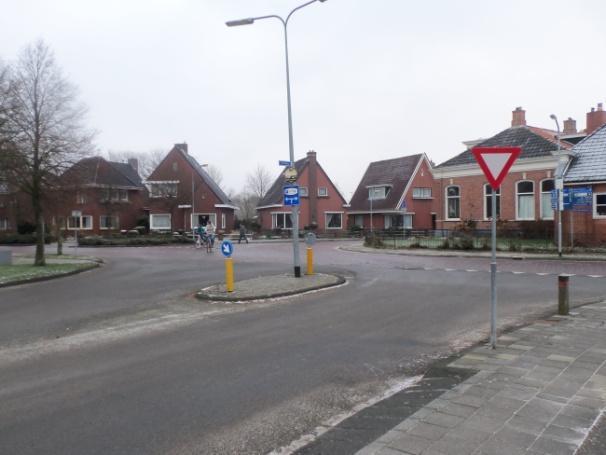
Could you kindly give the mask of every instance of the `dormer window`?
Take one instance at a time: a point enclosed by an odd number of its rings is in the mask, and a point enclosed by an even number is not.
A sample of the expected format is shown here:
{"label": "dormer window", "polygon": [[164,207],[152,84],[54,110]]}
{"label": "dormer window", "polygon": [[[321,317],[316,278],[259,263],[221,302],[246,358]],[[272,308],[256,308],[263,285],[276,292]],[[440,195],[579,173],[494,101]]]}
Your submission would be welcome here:
{"label": "dormer window", "polygon": [[389,193],[391,187],[387,186],[374,186],[368,188],[369,192],[369,197],[368,195],[369,200],[376,200],[385,199]]}
{"label": "dormer window", "polygon": [[176,197],[177,195],[178,182],[172,182],[169,181],[165,182],[148,182],[149,185],[150,197],[155,198],[172,197]]}

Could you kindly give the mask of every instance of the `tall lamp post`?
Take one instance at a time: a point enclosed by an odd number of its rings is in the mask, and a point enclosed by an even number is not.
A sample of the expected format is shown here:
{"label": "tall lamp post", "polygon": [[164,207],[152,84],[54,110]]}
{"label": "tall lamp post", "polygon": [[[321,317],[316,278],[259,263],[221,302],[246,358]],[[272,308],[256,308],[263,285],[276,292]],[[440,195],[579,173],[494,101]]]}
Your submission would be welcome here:
{"label": "tall lamp post", "polygon": [[[295,11],[299,10],[317,1],[322,2],[327,0],[311,0],[295,8],[289,13],[285,19],[277,15],[269,15],[236,20],[225,22],[228,27],[246,25],[250,25],[259,20],[273,18],[277,19],[282,23],[284,30],[285,55],[286,67],[287,102],[288,120],[289,142],[289,158],[292,166],[295,163],[294,153],[291,104],[289,66],[288,48],[287,27],[289,20]],[[299,249],[299,227],[298,206],[293,205],[292,208],[293,255],[294,259],[294,273],[295,277],[300,277],[301,273]]]}
{"label": "tall lamp post", "polygon": [[562,256],[562,210],[563,174],[564,168],[561,163],[561,158],[560,153],[561,149],[560,134],[560,127],[556,114],[551,114],[550,118],[555,121],[557,130],[557,149],[559,162],[557,167],[555,179],[556,187],[558,223],[558,254],[561,259]]}

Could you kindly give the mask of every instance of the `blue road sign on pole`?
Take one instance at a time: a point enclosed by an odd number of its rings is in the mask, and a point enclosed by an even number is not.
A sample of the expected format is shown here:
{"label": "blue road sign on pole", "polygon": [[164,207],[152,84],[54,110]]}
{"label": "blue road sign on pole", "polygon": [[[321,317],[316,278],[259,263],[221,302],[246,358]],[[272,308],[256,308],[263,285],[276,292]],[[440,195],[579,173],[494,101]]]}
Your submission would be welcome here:
{"label": "blue road sign on pole", "polygon": [[300,205],[299,194],[299,187],[296,185],[285,185],[283,188],[284,206],[296,206]]}
{"label": "blue road sign on pole", "polygon": [[[571,188],[563,188],[563,210],[570,210],[582,212],[585,211],[591,211],[593,200],[593,195],[591,187],[575,187]],[[551,204],[553,209],[557,209],[557,190],[552,190],[551,195]]]}
{"label": "blue road sign on pole", "polygon": [[293,163],[290,161],[280,160],[279,163],[280,166],[284,166],[291,167]]}
{"label": "blue road sign on pole", "polygon": [[222,254],[226,257],[231,257],[231,256],[233,252],[233,244],[228,240],[224,240],[221,245],[221,250]]}

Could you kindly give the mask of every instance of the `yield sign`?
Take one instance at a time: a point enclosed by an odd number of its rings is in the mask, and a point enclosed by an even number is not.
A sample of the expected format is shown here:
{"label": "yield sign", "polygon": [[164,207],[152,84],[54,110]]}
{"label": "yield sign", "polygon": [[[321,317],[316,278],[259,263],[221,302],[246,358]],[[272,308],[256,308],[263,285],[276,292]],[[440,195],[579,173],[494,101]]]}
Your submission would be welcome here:
{"label": "yield sign", "polygon": [[473,147],[472,152],[491,186],[494,190],[498,189],[514,162],[521,153],[521,147]]}

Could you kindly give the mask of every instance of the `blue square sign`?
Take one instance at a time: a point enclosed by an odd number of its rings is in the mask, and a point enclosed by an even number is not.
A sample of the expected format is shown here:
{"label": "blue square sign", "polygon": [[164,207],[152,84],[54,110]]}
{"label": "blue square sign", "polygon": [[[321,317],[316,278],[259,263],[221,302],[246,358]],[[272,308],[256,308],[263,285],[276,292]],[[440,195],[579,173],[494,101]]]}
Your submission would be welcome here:
{"label": "blue square sign", "polygon": [[283,200],[285,206],[296,206],[300,205],[299,194],[299,187],[296,185],[285,185],[283,188]]}

